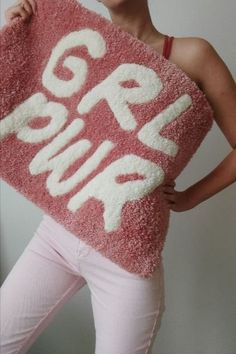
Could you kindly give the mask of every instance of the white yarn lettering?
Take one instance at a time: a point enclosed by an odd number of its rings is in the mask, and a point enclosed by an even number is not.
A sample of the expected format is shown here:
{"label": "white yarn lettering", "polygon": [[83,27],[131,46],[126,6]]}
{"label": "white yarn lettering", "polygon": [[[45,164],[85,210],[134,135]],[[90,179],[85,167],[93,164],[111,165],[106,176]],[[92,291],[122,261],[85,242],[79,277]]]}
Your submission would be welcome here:
{"label": "white yarn lettering", "polygon": [[74,31],[63,37],[58,41],[57,45],[53,48],[51,56],[43,73],[42,78],[42,82],[45,88],[46,88],[57,97],[69,97],[80,89],[87,77],[88,68],[85,60],[74,56],[69,56],[64,60],[63,65],[72,71],[74,75],[72,79],[67,81],[57,78],[53,71],[56,66],[59,59],[65,51],[71,48],[86,45],[88,51],[92,58],[100,58],[104,56],[106,52],[106,43],[102,36],[96,31],[87,28],[79,31]]}
{"label": "white yarn lettering", "polygon": [[[106,99],[108,104],[120,126],[124,130],[135,130],[137,123],[134,116],[128,106],[128,103],[140,104],[149,102],[157,96],[163,87],[160,79],[154,70],[137,64],[122,64],[113,71],[112,74],[91,90],[84,96],[77,107],[79,114],[88,113],[94,105],[95,105],[102,99]],[[138,82],[140,86],[138,87],[126,88],[121,86],[120,82],[129,80],[134,80]]]}
{"label": "white yarn lettering", "polygon": [[[116,146],[112,141],[108,140],[103,141],[92,155],[79,168],[74,174],[65,180],[62,179],[67,169],[91,149],[93,143],[86,139],[81,139],[66,148],[70,141],[80,133],[85,124],[82,119],[76,118],[60,133],[61,128],[65,125],[68,117],[68,110],[63,104],[55,102],[49,102],[43,93],[37,92],[16,107],[13,112],[0,121],[0,140],[10,134],[15,133],[18,139],[28,143],[39,143],[58,134],[53,140],[36,153],[29,166],[29,172],[33,175],[51,171],[46,181],[48,191],[52,197],[68,193],[93,172]],[[158,164],[133,154],[126,154],[108,165],[91,180],[68,201],[67,208],[72,212],[77,212],[89,198],[93,197],[102,202],[104,206],[104,226],[106,231],[114,231],[120,226],[123,206],[128,201],[140,199],[152,191],[164,181],[165,171]],[[142,65],[131,63],[126,63],[120,65],[106,78],[85,94],[77,106],[77,111],[81,114],[88,113],[100,100],[105,99],[113,113],[116,120],[124,131],[134,130],[138,126],[135,118],[128,105],[148,103],[158,95],[164,86],[155,71]],[[84,59],[68,56],[63,65],[71,70],[75,76],[70,80],[60,80],[53,72],[60,57],[68,49],[81,45],[86,45],[92,58],[102,58],[106,51],[106,43],[101,34],[90,29],[84,29],[80,31],[72,32],[60,40],[52,51],[50,58],[42,76],[42,80],[44,87],[57,97],[69,97],[81,88],[87,77],[87,64]],[[191,106],[192,100],[188,94],[184,94],[169,105],[141,128],[137,134],[138,138],[144,145],[173,157],[178,153],[179,146],[173,141],[161,135],[161,130],[176,119],[183,112]],[[42,128],[34,129],[29,126],[30,121],[42,117],[50,117],[50,122]],[[117,182],[116,177],[136,173],[144,178],[141,179],[129,180],[122,183]],[[128,88],[122,86],[121,81],[134,80],[140,85],[137,87]]]}
{"label": "white yarn lettering", "polygon": [[[104,217],[104,227],[107,232],[116,230],[120,226],[122,207],[128,201],[139,199],[150,193],[153,190],[162,183],[165,174],[162,168],[156,164],[133,154],[128,154],[114,161],[94,178],[88,182],[86,186],[71,198],[67,206],[70,211],[74,212],[80,208],[89,198],[93,197],[103,202],[104,208],[103,219]],[[145,177],[144,179],[138,180],[127,181],[123,183],[117,183],[116,178],[122,174],[131,174],[136,173]]]}
{"label": "white yarn lettering", "polygon": [[99,147],[92,157],[91,157],[70,177],[65,181],[59,182],[61,178],[70,165],[83,156],[91,147],[91,142],[86,139],[82,139],[71,145],[61,153],[52,158],[59,150],[69,143],[69,141],[79,133],[84,125],[84,122],[80,119],[74,119],[70,125],[61,133],[60,133],[46,146],[37,153],[29,165],[30,174],[35,175],[52,170],[52,172],[47,179],[47,187],[51,195],[54,196],[65,194],[71,190],[80,182],[90,174],[99,164],[102,160],[110,151],[114,145],[109,141],[104,141]]}
{"label": "white yarn lettering", "polygon": [[[53,102],[49,102],[43,93],[36,93],[17,106],[10,114],[0,121],[0,140],[12,133],[16,133],[18,139],[28,143],[38,143],[55,135],[64,125],[67,119],[68,111],[64,105],[60,103]],[[49,123],[43,128],[34,129],[28,126],[29,122],[38,117],[50,117],[51,119]]]}
{"label": "white yarn lettering", "polygon": [[149,122],[146,123],[140,130],[137,135],[139,140],[146,145],[154,149],[159,150],[170,156],[175,157],[178,152],[179,147],[175,142],[171,140],[160,135],[161,129],[170,123],[190,106],[192,102],[191,98],[188,94],[184,94],[175,101],[175,102],[171,104],[164,110],[156,116]]}

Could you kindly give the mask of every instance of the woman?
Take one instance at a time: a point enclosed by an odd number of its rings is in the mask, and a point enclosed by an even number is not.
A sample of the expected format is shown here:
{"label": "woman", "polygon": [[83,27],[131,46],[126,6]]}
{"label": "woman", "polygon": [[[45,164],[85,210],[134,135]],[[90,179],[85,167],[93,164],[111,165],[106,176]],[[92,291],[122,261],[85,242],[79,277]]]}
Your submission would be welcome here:
{"label": "woman", "polygon": [[[1,289],[2,315],[1,323],[2,327],[1,354],[25,353],[39,335],[44,330],[55,314],[71,296],[87,283],[91,293],[96,332],[96,354],[117,353],[127,354],[132,353],[148,353],[154,341],[164,309],[164,279],[163,264],[158,268],[152,278],[145,279],[122,269],[76,238],[46,214],[34,236],[4,282]],[[236,85],[226,65],[213,48],[206,40],[199,38],[175,38],[171,49],[166,54],[167,58],[183,69],[206,94],[214,110],[217,123],[232,147],[232,152],[209,174],[183,192],[174,190],[175,183],[163,186],[163,192],[171,209],[178,212],[190,209],[219,192],[236,180],[236,126],[235,122],[236,102]],[[101,0],[110,13],[112,22],[120,26],[162,54],[168,38],[153,26],[150,16],[147,0]],[[34,0],[25,0],[5,11],[7,22],[19,15],[26,21],[36,12],[36,4]]]}

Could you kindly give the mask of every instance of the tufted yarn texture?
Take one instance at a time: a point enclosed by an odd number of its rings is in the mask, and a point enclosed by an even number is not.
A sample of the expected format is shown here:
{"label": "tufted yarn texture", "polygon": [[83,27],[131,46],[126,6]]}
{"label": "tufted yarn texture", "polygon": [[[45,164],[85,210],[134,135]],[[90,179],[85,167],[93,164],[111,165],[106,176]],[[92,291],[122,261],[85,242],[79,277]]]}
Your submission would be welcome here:
{"label": "tufted yarn texture", "polygon": [[37,12],[28,23],[17,17],[10,24],[3,26],[0,33],[0,142],[1,178],[75,235],[126,270],[150,278],[159,264],[169,225],[170,210],[160,187],[164,183],[172,181],[181,173],[197,150],[213,123],[213,111],[205,95],[184,71],[146,44],[103,17],[83,6],[75,0],[37,0]]}

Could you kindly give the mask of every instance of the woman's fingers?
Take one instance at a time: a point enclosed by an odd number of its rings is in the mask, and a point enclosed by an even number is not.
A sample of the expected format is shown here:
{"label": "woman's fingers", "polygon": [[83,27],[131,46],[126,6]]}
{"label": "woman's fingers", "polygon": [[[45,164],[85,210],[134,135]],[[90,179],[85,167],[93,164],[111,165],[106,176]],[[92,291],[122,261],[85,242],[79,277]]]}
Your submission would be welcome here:
{"label": "woman's fingers", "polygon": [[23,20],[24,20],[28,19],[29,15],[27,11],[23,8],[22,7],[19,9],[19,13]]}
{"label": "woman's fingers", "polygon": [[173,198],[174,194],[173,190],[172,192],[165,192],[164,190],[165,198],[169,199],[172,198]]}
{"label": "woman's fingers", "polygon": [[163,188],[163,192],[166,194],[173,194],[173,189],[171,188],[165,187],[167,188]]}
{"label": "woman's fingers", "polygon": [[165,196],[165,200],[169,203],[174,203],[175,201],[175,194],[167,194],[166,192]]}
{"label": "woman's fingers", "polygon": [[[24,20],[28,20],[32,14],[36,9],[35,2],[34,0],[21,0],[23,1],[18,1],[14,6],[10,7],[5,11],[5,15],[7,22],[10,21],[17,16],[23,17],[21,18]],[[21,3],[24,6],[20,6]]]}
{"label": "woman's fingers", "polygon": [[176,185],[175,181],[171,181],[169,182],[168,182],[164,184],[162,184],[162,187],[172,187],[172,188]]}
{"label": "woman's fingers", "polygon": [[167,184],[167,185],[174,186],[176,185],[176,182],[174,180],[168,183]]}
{"label": "woman's fingers", "polygon": [[175,187],[175,183],[174,181],[167,184],[164,184],[162,187],[162,191],[168,204],[172,204],[175,203],[175,192],[174,185]]}
{"label": "woman's fingers", "polygon": [[174,191],[173,187],[169,186],[163,186],[163,192],[169,194],[171,193],[171,195]]}
{"label": "woman's fingers", "polygon": [[8,8],[5,12],[5,17],[7,21],[8,22],[14,18],[19,15],[21,16],[20,9],[20,7],[15,5],[15,6]]}
{"label": "woman's fingers", "polygon": [[7,22],[20,15],[21,17],[20,8],[21,7],[14,5],[16,6],[8,8],[5,12],[5,17],[7,21]]}
{"label": "woman's fingers", "polygon": [[28,1],[30,4],[34,14],[36,13],[36,5],[37,7],[36,2],[35,0],[28,0]]}
{"label": "woman's fingers", "polygon": [[29,4],[29,2],[25,0],[22,0],[21,2],[24,6],[24,10],[30,15],[31,15],[33,10],[32,9],[31,4]]}

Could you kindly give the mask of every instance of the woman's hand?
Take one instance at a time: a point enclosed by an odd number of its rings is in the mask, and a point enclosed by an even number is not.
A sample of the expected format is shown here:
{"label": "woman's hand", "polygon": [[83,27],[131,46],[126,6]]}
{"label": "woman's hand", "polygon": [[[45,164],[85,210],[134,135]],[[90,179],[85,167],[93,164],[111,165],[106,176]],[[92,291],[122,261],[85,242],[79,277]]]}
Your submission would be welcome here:
{"label": "woman's hand", "polygon": [[19,16],[25,21],[27,21],[30,19],[31,15],[36,13],[36,4],[35,0],[22,0],[20,1],[19,1],[14,5],[8,8],[5,12],[5,16],[7,23],[8,23],[16,17]]}
{"label": "woman's hand", "polygon": [[174,187],[176,183],[172,182],[167,184],[162,185],[161,189],[162,189],[165,198],[168,203],[170,209],[177,212],[185,211],[191,209],[196,206],[196,205],[193,200],[190,196],[187,190],[183,191],[175,191]]}

